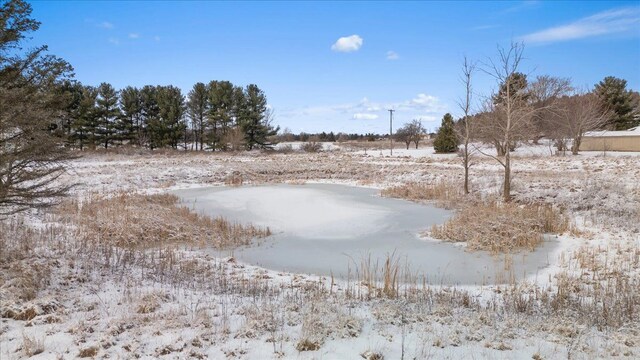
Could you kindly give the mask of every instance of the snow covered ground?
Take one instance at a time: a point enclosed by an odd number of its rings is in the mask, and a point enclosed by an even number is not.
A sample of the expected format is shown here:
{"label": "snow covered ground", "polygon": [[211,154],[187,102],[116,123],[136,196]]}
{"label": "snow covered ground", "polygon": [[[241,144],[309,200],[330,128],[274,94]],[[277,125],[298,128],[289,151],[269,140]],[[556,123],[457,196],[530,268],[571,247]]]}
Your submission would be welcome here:
{"label": "snow covered ground", "polygon": [[[640,328],[638,312],[631,314],[632,320],[616,326],[606,323],[601,307],[588,314],[582,307],[603,300],[579,296],[597,293],[614,297],[637,312],[637,289],[624,286],[640,284],[640,268],[640,156],[609,153],[554,156],[543,146],[517,149],[513,167],[515,201],[542,201],[564,208],[580,226],[581,236],[561,235],[558,257],[541,273],[523,282],[507,286],[428,287],[415,284],[397,298],[382,296],[368,283],[268,270],[243,263],[232,257],[214,257],[197,247],[181,247],[165,251],[149,250],[149,258],[124,268],[102,266],[98,254],[86,253],[73,228],[53,223],[53,216],[35,211],[13,220],[15,235],[2,247],[0,277],[0,359],[12,359],[30,357],[44,359],[87,357],[111,358],[320,359],[402,358],[485,358],[524,359],[636,357],[640,354]],[[453,155],[432,154],[430,149],[395,151],[392,158],[377,150],[342,151],[282,154],[264,153],[216,154],[166,153],[151,155],[89,154],[74,161],[65,182],[81,180],[73,195],[83,199],[93,192],[108,194],[130,191],[151,193],[218,185],[234,181],[250,184],[311,182],[354,185],[378,188],[409,181],[461,183],[461,159]],[[471,190],[485,197],[500,193],[502,168],[489,158],[476,156],[471,175]],[[32,242],[24,240],[35,236],[23,233],[27,227],[44,229]],[[342,214],[336,203],[318,205],[327,211]],[[18,291],[31,286],[38,290],[31,295]]]}

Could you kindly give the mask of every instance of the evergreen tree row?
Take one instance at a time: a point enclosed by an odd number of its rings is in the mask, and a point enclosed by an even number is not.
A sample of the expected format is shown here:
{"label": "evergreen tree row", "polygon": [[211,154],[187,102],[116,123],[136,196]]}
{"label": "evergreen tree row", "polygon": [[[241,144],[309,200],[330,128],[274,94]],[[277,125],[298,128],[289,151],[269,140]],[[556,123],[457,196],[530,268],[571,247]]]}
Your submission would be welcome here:
{"label": "evergreen tree row", "polygon": [[139,88],[129,86],[119,91],[106,82],[96,87],[83,85],[77,82],[66,82],[61,91],[68,99],[69,106],[56,131],[61,136],[66,137],[68,145],[82,150],[86,149],[105,148],[125,144],[153,149],[168,147],[198,150],[214,150],[268,148],[274,144],[270,141],[279,129],[271,126],[271,115],[264,92],[254,83],[243,88],[226,81],[212,81],[207,84],[197,82],[185,98],[180,89],[174,86],[146,86]]}

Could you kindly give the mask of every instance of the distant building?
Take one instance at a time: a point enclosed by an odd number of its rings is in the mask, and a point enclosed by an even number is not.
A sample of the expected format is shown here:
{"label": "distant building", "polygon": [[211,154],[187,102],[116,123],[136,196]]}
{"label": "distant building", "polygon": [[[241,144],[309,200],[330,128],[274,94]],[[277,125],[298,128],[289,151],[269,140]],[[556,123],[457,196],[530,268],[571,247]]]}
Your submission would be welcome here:
{"label": "distant building", "polygon": [[580,151],[621,151],[640,152],[640,127],[636,127],[625,131],[598,131],[585,133],[580,144]]}

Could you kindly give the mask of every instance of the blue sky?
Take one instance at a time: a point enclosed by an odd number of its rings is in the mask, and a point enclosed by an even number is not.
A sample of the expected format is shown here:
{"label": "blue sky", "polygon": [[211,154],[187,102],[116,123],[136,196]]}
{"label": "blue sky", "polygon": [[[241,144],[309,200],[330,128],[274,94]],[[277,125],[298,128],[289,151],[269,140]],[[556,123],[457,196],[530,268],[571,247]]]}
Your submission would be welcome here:
{"label": "blue sky", "polygon": [[[275,123],[295,131],[388,132],[388,108],[395,108],[395,125],[418,118],[429,129],[437,128],[443,113],[461,114],[455,102],[464,92],[459,79],[463,55],[480,62],[495,57],[497,45],[508,46],[512,40],[525,42],[524,60],[521,69],[531,77],[544,74],[570,78],[577,87],[591,87],[607,75],[625,78],[631,89],[640,90],[640,1],[499,2],[109,2],[75,2],[33,1],[33,16],[43,24],[33,36],[33,44],[48,44],[50,52],[65,59],[74,66],[77,79],[90,86],[109,81],[114,87],[174,84],[186,93],[197,81],[228,80],[239,85],[256,84],[264,90],[275,113]],[[497,85],[485,74],[478,72],[473,80],[477,99],[489,94]]]}

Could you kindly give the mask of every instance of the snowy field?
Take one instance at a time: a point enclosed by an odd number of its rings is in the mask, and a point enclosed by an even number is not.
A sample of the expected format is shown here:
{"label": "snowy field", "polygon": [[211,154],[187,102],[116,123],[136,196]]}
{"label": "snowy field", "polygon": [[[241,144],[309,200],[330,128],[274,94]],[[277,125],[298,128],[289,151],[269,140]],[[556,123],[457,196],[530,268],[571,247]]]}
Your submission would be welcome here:
{"label": "snowy field", "polygon": [[[476,359],[637,358],[640,354],[640,315],[637,302],[640,280],[640,156],[608,152],[561,156],[552,155],[547,145],[518,147],[513,160],[513,190],[516,202],[538,201],[565,209],[580,231],[559,236],[559,245],[538,275],[506,285],[425,285],[405,274],[410,284],[391,296],[381,288],[383,269],[362,277],[345,279],[326,275],[307,275],[275,269],[270,270],[245,262],[231,251],[219,256],[196,245],[179,246],[163,251],[149,248],[143,260],[130,262],[126,268],[102,265],[102,253],[89,253],[72,226],[64,225],[52,213],[35,211],[12,219],[13,231],[23,236],[26,228],[43,229],[36,241],[28,242],[16,238],[4,244],[0,285],[0,359],[49,359],[87,357],[107,358],[316,359]],[[355,222],[372,231],[379,228],[386,212],[370,204],[352,208],[350,203],[329,200],[312,191],[298,194],[257,191],[248,185],[293,184],[302,188],[308,183],[352,185],[374,190],[408,182],[462,184],[461,159],[455,155],[434,155],[431,148],[394,150],[393,158],[384,150],[347,149],[341,146],[321,153],[278,153],[198,154],[188,153],[128,154],[106,153],[88,154],[74,161],[64,182],[82,179],[72,196],[84,202],[99,194],[110,196],[122,192],[153,194],[234,184],[247,191],[239,197],[211,196],[213,200],[241,210],[257,196],[255,222],[317,238],[326,232],[334,243],[354,229],[348,223]],[[471,172],[471,189],[479,197],[497,196],[501,187],[501,168],[493,160],[476,155]],[[279,223],[290,196],[301,197],[326,224],[314,222],[300,211],[291,223]],[[21,290],[29,286],[35,290],[30,295]],[[624,316],[613,312],[625,307]],[[604,301],[613,308],[599,307]]]}

